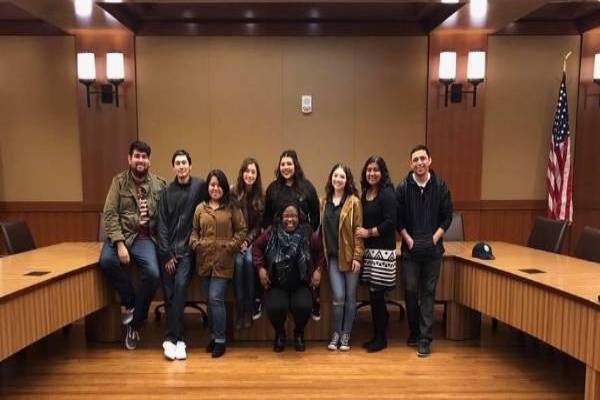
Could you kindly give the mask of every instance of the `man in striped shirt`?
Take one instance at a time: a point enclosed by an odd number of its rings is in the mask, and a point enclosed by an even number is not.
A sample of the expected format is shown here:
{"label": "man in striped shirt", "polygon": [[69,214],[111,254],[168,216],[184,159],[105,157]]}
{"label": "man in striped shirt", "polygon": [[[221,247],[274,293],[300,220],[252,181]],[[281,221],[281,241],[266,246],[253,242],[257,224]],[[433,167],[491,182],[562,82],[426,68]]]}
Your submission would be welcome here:
{"label": "man in striped shirt", "polygon": [[410,164],[411,170],[396,189],[397,211],[397,230],[402,236],[402,253],[403,279],[405,286],[405,296],[410,334],[406,344],[417,347],[417,356],[426,357],[430,355],[430,344],[432,340],[432,329],[434,317],[435,291],[440,272],[442,255],[444,251],[442,236],[451,224],[453,210],[449,191],[445,182],[430,169],[432,160],[429,149],[424,145],[417,145],[410,153]]}

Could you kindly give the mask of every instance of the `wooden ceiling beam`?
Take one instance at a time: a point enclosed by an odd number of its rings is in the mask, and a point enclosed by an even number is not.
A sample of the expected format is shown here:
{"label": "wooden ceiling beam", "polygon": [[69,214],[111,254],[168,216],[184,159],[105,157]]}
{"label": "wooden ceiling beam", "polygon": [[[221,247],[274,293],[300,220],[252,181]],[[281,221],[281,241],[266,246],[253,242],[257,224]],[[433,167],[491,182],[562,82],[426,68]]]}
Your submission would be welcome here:
{"label": "wooden ceiling beam", "polygon": [[92,1],[91,15],[87,16],[80,16],[76,14],[75,8],[73,0],[11,0],[10,2],[26,11],[35,17],[45,21],[70,34],[76,35],[90,32],[91,30],[100,32],[105,31],[128,31],[128,28],[123,25],[107,12],[97,5]]}
{"label": "wooden ceiling beam", "polygon": [[451,16],[433,31],[435,33],[455,33],[467,31],[472,32],[479,32],[491,34],[501,30],[508,25],[550,2],[552,0],[489,0],[485,1],[473,0],[469,0],[469,4],[464,6]]}

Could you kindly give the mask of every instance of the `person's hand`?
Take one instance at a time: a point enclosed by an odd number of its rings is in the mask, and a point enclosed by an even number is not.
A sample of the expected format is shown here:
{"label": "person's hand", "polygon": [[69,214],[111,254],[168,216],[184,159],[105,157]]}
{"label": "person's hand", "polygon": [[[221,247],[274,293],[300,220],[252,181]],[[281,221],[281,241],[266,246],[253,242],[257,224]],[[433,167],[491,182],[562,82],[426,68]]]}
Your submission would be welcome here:
{"label": "person's hand", "polygon": [[364,239],[369,237],[369,230],[362,227],[358,227],[356,230],[355,235],[357,238],[361,238]]}
{"label": "person's hand", "polygon": [[264,268],[260,268],[259,271],[259,278],[262,286],[266,289],[268,289],[270,285],[270,281],[269,279],[267,270]]}
{"label": "person's hand", "polygon": [[240,253],[242,253],[242,254],[246,252],[248,248],[248,242],[244,240],[241,245],[240,248]]}
{"label": "person's hand", "polygon": [[118,242],[117,243],[117,251],[119,260],[121,264],[126,265],[130,263],[130,256],[126,246],[125,246],[124,242],[120,241]]}
{"label": "person's hand", "polygon": [[311,279],[311,284],[312,288],[316,288],[319,287],[320,282],[321,278],[321,274],[320,270],[316,269],[313,273]]}
{"label": "person's hand", "polygon": [[177,259],[174,257],[173,257],[167,261],[164,266],[165,270],[170,274],[172,274],[174,273],[176,269]]}
{"label": "person's hand", "polygon": [[412,250],[414,246],[414,239],[411,237],[407,237],[409,238],[405,239],[409,250]]}
{"label": "person's hand", "polygon": [[352,272],[355,273],[359,272],[361,268],[361,263],[359,261],[355,260],[353,260],[352,263]]}
{"label": "person's hand", "polygon": [[437,243],[440,239],[442,235],[440,233],[439,235],[437,231],[433,234],[432,240],[434,245],[438,244]]}

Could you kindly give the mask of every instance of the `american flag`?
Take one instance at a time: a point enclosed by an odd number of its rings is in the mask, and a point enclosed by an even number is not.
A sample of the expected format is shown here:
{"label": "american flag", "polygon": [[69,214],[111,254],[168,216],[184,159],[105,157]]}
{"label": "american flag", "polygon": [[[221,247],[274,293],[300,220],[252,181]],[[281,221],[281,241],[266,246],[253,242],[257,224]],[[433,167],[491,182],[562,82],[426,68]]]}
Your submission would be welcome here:
{"label": "american flag", "polygon": [[566,73],[563,72],[562,80],[560,86],[552,133],[547,171],[547,182],[548,198],[547,217],[557,220],[565,220],[572,222],[573,209],[572,198],[572,183],[569,120],[566,84]]}

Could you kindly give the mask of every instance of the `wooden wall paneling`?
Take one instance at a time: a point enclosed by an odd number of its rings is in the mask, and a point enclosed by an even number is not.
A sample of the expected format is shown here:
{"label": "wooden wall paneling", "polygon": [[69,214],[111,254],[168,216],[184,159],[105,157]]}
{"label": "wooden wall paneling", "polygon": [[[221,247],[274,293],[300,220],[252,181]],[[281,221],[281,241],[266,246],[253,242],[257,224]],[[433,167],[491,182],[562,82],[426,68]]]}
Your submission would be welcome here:
{"label": "wooden wall paneling", "polygon": [[[0,101],[0,201],[82,201],[80,158],[80,147],[77,111],[75,107],[76,95],[76,67],[73,56],[74,38],[67,36],[0,36],[0,75],[10,77],[3,81]],[[31,172],[31,176],[24,178],[24,171]]]}
{"label": "wooden wall paneling", "polygon": [[545,201],[481,201],[480,230],[479,236],[480,240],[489,240],[504,241],[524,245],[526,244],[532,227],[535,216],[545,214]]}
{"label": "wooden wall paneling", "polygon": [[470,49],[487,51],[487,35],[483,33],[440,33],[430,35],[427,117],[427,143],[432,153],[432,168],[442,175],[448,184],[455,201],[478,201],[481,197],[482,148],[483,120],[486,82],[479,85],[477,95],[477,106],[473,108],[471,95],[463,95],[463,101],[457,104],[449,102],[448,107],[444,107],[444,87],[438,81],[439,53],[444,50],[457,51],[457,83],[463,83],[463,89],[470,90],[470,86],[466,81],[467,56]]}
{"label": "wooden wall paneling", "polygon": [[590,366],[586,366],[585,392],[584,400],[595,400],[600,398],[600,371],[596,370]]}
{"label": "wooden wall paneling", "polygon": [[0,220],[6,220],[25,219],[31,231],[37,247],[41,247],[66,241],[97,241],[98,235],[99,214],[103,206],[99,204],[85,206],[78,202],[48,202],[44,203],[36,202],[29,203],[23,202],[0,203]]}
{"label": "wooden wall paneling", "polygon": [[[110,104],[102,104],[98,96],[91,97],[91,108],[87,107],[85,87],[78,83],[77,102],[79,117],[83,198],[84,203],[103,203],[112,178],[118,172],[127,168],[127,156],[130,143],[138,137],[137,128],[137,108],[135,74],[135,50],[133,33],[124,32],[94,33],[78,33],[75,40],[76,52],[91,51],[95,53],[96,61],[96,83],[106,83],[106,53],[112,51],[124,52],[125,65],[125,82],[119,86],[120,104],[119,109]],[[72,62],[76,62],[75,54]]]}
{"label": "wooden wall paneling", "polygon": [[470,241],[476,241],[480,240],[480,218],[481,211],[477,209],[468,208],[466,209],[462,207],[460,201],[459,203],[453,202],[454,210],[456,212],[461,212],[463,219],[463,224],[464,234],[465,240]]}
{"label": "wooden wall paneling", "polygon": [[156,173],[170,180],[173,175],[171,160],[172,154],[176,149],[183,148],[190,152],[192,159],[192,175],[204,178],[211,167],[221,167],[220,163],[211,164],[210,131],[210,80],[209,71],[210,57],[209,46],[210,38],[153,37],[136,37],[136,76],[138,108],[138,127],[140,140],[147,141],[153,148],[151,169]]}
{"label": "wooden wall paneling", "polygon": [[209,89],[210,93],[210,139],[211,165],[224,169],[231,184],[235,180],[242,159],[249,156],[255,157],[260,162],[263,183],[265,187],[274,178],[273,172],[282,148],[282,48],[284,38],[275,38],[216,37],[210,39]]}
{"label": "wooden wall paneling", "polygon": [[[282,60],[283,122],[283,142],[285,147],[295,148],[298,152],[306,176],[315,186],[318,192],[322,194],[330,170],[334,163],[343,162],[348,165],[352,165],[354,160],[354,143],[352,139],[354,127],[355,99],[354,83],[356,78],[355,73],[354,45],[356,38],[321,38],[313,40],[305,38],[290,38],[284,43]],[[302,114],[300,107],[302,95],[312,95],[313,111],[309,114]],[[360,171],[353,169],[355,181]]]}
{"label": "wooden wall paneling", "polygon": [[580,36],[490,36],[488,43],[489,54],[487,68],[488,82],[485,109],[483,140],[482,200],[546,199],[546,175],[549,147],[559,85],[562,77],[562,60],[565,53],[573,51],[567,67],[567,87],[569,99],[571,133],[577,133],[576,121]]}
{"label": "wooden wall paneling", "polygon": [[591,226],[600,229],[600,208],[594,209],[577,208],[577,203],[574,203],[575,208],[574,211],[574,220],[573,224],[570,229],[571,233],[569,239],[569,247],[572,255],[575,250],[580,236],[584,226]]}
{"label": "wooden wall paneling", "polygon": [[574,216],[573,233],[571,237],[571,249],[574,249],[582,228],[586,225],[600,227],[600,186],[598,182],[598,171],[600,171],[600,158],[597,153],[600,148],[600,135],[598,135],[598,126],[600,126],[600,105],[598,96],[600,96],[600,87],[593,82],[594,55],[600,51],[600,28],[583,33],[582,38],[580,71],[579,94],[579,104],[577,116],[577,131],[575,137],[575,155],[573,165],[574,170],[573,191]]}
{"label": "wooden wall paneling", "polygon": [[356,40],[354,85],[355,97],[355,126],[354,131],[355,163],[351,166],[356,180],[360,183],[360,173],[364,163],[369,156],[376,154],[381,155],[386,161],[393,183],[398,184],[404,177],[408,170],[409,151],[415,145],[426,141],[426,104],[427,38],[421,37],[374,38],[360,38]]}

